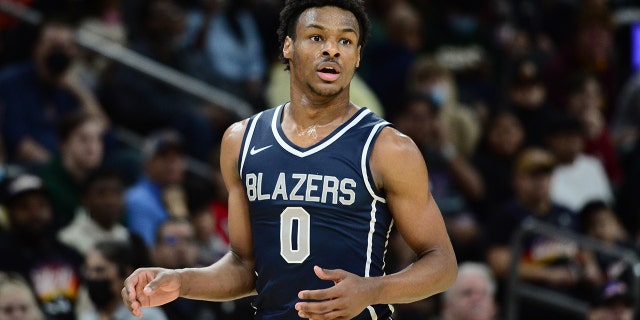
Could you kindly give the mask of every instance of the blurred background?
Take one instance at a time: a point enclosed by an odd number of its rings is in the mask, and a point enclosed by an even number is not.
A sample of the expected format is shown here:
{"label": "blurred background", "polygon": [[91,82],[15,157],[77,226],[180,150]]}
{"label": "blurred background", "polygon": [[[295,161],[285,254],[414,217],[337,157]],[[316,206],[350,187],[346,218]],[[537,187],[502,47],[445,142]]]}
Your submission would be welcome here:
{"label": "blurred background", "polygon": [[[640,4],[632,0],[365,0],[373,30],[350,89],[353,102],[385,118],[414,140],[427,160],[432,194],[440,207],[461,265],[459,279],[449,291],[416,303],[396,306],[395,319],[636,319],[640,301]],[[228,251],[226,192],[219,169],[220,138],[229,124],[289,100],[289,77],[280,60],[276,32],[282,0],[0,0],[0,291],[0,320],[19,313],[27,319],[128,319],[119,298],[123,278],[136,267],[153,265],[175,268],[209,265]],[[148,319],[252,319],[251,298],[225,303],[179,300],[149,312]],[[395,230],[390,237],[387,273],[398,271],[416,259]]]}

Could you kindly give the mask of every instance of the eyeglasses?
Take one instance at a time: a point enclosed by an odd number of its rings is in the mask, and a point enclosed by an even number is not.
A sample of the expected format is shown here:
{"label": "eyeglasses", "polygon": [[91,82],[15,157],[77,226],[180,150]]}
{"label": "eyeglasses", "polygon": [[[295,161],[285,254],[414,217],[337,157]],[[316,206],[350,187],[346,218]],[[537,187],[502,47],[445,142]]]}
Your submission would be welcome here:
{"label": "eyeglasses", "polygon": [[7,315],[11,315],[15,312],[17,312],[26,313],[30,307],[26,304],[11,304],[13,305],[0,306],[0,310],[3,314]]}

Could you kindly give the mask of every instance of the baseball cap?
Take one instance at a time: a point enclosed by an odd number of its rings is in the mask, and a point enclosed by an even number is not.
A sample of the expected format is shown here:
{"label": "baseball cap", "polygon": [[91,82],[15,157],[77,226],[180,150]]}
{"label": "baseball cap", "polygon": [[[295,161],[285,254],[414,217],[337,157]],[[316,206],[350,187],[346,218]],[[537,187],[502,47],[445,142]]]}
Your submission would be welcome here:
{"label": "baseball cap", "polygon": [[542,172],[549,172],[552,170],[556,163],[554,156],[549,152],[541,148],[531,147],[522,151],[517,157],[513,169],[515,174],[520,174]]}
{"label": "baseball cap", "polygon": [[37,176],[30,174],[21,174],[12,180],[8,182],[5,188],[5,199],[7,204],[11,204],[17,198],[21,195],[32,192],[38,192],[42,193],[47,194],[47,191],[41,178]]}
{"label": "baseball cap", "polygon": [[142,152],[142,159],[146,161],[156,156],[167,152],[171,150],[177,150],[181,152],[183,149],[183,145],[181,137],[178,132],[171,130],[164,130],[151,134],[145,141],[142,147],[141,154]]}

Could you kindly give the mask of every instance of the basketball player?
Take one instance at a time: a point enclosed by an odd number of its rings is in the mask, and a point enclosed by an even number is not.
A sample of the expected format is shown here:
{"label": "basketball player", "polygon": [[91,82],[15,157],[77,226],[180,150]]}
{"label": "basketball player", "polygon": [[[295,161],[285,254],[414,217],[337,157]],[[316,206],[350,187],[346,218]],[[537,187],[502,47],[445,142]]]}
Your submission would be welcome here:
{"label": "basketball player", "polygon": [[[228,300],[255,294],[256,319],[389,319],[393,311],[391,304],[412,302],[445,290],[455,279],[457,272],[456,259],[439,210],[429,192],[426,165],[415,144],[367,109],[354,106],[349,99],[349,84],[360,61],[362,48],[369,33],[369,24],[361,0],[288,0],[281,14],[280,35],[283,61],[291,74],[291,101],[230,126],[222,139],[221,168],[229,193],[229,228],[231,250],[224,258],[209,267],[174,270],[155,268],[139,269],[128,278],[122,291],[123,299],[134,315],[140,316],[144,307],[161,305],[179,297],[209,300]],[[384,273],[384,257],[391,227],[393,223],[417,256],[416,262],[400,272],[388,275]]]}

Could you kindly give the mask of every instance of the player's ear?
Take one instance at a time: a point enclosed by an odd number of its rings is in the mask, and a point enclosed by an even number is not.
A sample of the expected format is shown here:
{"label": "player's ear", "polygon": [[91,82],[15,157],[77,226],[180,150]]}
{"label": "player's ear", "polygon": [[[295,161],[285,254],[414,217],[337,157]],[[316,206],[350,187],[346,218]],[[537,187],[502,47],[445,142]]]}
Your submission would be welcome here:
{"label": "player's ear", "polygon": [[292,50],[293,40],[288,36],[286,36],[283,46],[283,57],[287,59],[291,59],[292,57]]}
{"label": "player's ear", "polygon": [[360,45],[359,44],[358,49],[357,58],[355,66],[356,70],[358,68],[360,63],[361,57],[361,52],[362,46]]}

